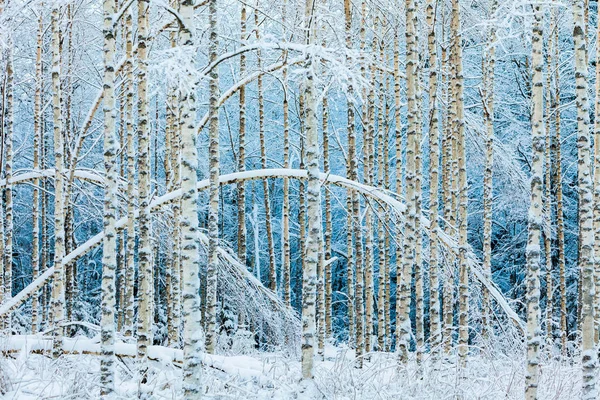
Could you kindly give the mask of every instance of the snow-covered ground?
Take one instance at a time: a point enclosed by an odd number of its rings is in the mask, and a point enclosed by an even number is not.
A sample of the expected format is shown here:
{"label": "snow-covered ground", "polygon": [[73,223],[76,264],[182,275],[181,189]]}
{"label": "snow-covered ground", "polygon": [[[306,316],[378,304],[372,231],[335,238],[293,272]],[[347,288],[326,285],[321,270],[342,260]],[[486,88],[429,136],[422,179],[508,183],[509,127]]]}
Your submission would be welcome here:
{"label": "snow-covered ground", "polygon": [[[469,360],[465,375],[462,379],[455,363],[445,360],[434,362],[427,356],[420,370],[412,360],[406,369],[398,370],[395,355],[388,353],[373,353],[362,369],[353,368],[353,352],[343,347],[327,346],[324,361],[317,362],[314,384],[309,385],[300,381],[300,361],[277,353],[258,353],[251,355],[221,356],[204,355],[203,384],[204,398],[213,399],[451,399],[459,397],[466,399],[523,399],[524,367],[524,355],[507,356],[473,355]],[[66,355],[56,361],[47,356],[30,353],[25,349],[0,358],[0,387],[4,393],[2,399],[93,399],[99,396],[99,359],[93,355]],[[579,364],[545,359],[541,372],[539,399],[579,399],[580,375]],[[152,399],[181,399],[182,370],[179,366],[168,361],[168,357],[162,357],[160,361],[151,361],[149,379],[141,389]],[[124,357],[117,360],[116,398],[129,399],[136,397],[138,390],[138,368],[133,359]]]}

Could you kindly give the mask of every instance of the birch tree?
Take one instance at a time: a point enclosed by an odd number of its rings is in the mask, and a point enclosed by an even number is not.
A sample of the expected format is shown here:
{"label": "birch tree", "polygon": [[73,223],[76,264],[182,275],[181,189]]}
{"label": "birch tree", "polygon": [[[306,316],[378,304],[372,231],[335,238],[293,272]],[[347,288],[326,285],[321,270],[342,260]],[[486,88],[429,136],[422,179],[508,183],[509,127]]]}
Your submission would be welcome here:
{"label": "birch tree", "polygon": [[137,334],[137,357],[144,364],[147,359],[147,347],[152,343],[152,333],[151,329],[152,321],[152,279],[153,275],[151,259],[151,226],[150,203],[150,140],[148,108],[147,80],[148,58],[147,54],[149,0],[138,0],[138,14],[137,83],[137,102],[138,166],[139,214],[138,225],[139,229],[138,260],[138,299]]}
{"label": "birch tree", "polygon": [[459,273],[459,286],[458,290],[459,302],[459,341],[458,350],[460,366],[465,367],[468,353],[468,341],[469,281],[469,270],[467,258],[467,219],[468,187],[466,165],[466,154],[464,108],[464,88],[461,27],[459,8],[459,0],[453,0],[452,5],[451,31],[452,41],[453,74],[452,79],[454,88],[452,101],[457,104],[453,107],[456,111],[455,118],[455,130],[457,159],[457,176],[458,194],[457,198],[458,206],[458,217],[457,221],[458,235],[458,245],[459,255],[458,259]]}
{"label": "birch tree", "polygon": [[[489,29],[483,64],[482,95],[484,115],[484,119],[486,128],[486,147],[483,195],[483,220],[484,224],[483,241],[483,266],[484,272],[491,281],[492,275],[492,221],[493,215],[492,211],[493,195],[493,160],[494,138],[494,88],[495,54],[496,28],[493,24]],[[484,287],[483,292],[483,298],[482,329],[484,337],[488,337],[491,314],[491,307],[488,290]],[[491,6],[492,15],[497,7],[495,1]]]}
{"label": "birch tree", "polygon": [[117,260],[117,237],[116,224],[118,177],[117,164],[116,159],[118,150],[115,132],[115,96],[114,91],[115,71],[114,67],[115,39],[114,23],[115,5],[115,0],[103,0],[103,6],[104,24],[103,28],[104,42],[104,75],[103,80],[104,94],[103,98],[104,132],[104,166],[105,174],[104,197],[104,226],[102,282],[102,290],[101,345],[101,396],[108,397],[114,393],[114,383],[115,303],[116,279],[115,275]]}
{"label": "birch tree", "polygon": [[[198,231],[199,227],[197,203],[198,195],[196,188],[197,180],[198,158],[196,147],[196,114],[195,79],[190,70],[185,77],[189,86],[186,91],[182,91],[180,99],[181,107],[180,125],[181,133],[181,189],[183,194],[181,204],[181,217],[180,222],[182,239],[181,243],[182,295],[183,343],[184,364],[183,369],[183,386],[185,398],[196,399],[201,398],[201,371],[200,354],[202,343],[202,328],[200,318],[199,295],[200,283],[198,273],[200,267]],[[179,34],[179,41],[181,46],[192,55],[194,50],[194,0],[182,0],[180,7],[180,14],[182,18]],[[214,14],[216,10],[216,0],[210,0],[210,32],[212,41],[215,28]],[[210,102],[211,111],[214,111],[214,100],[211,95]],[[211,54],[215,51],[211,48]]]}
{"label": "birch tree", "polygon": [[[400,288],[400,298],[397,302],[398,306],[396,327],[397,337],[397,352],[401,363],[406,363],[408,359],[410,327],[410,322],[408,314],[409,310],[408,302],[410,302],[410,274],[415,264],[417,204],[416,189],[416,179],[417,167],[416,163],[417,137],[417,116],[418,108],[416,94],[418,82],[418,60],[416,36],[417,19],[416,14],[416,5],[414,0],[406,0],[406,73],[407,95],[407,119],[406,170],[405,180],[406,184],[407,214],[406,223],[404,227],[403,258],[402,282]],[[407,289],[402,288],[403,282]]]}
{"label": "birch tree", "polygon": [[52,91],[54,148],[55,166],[55,188],[54,215],[55,223],[54,268],[52,294],[51,320],[55,328],[54,333],[53,356],[57,359],[62,353],[62,345],[63,329],[60,325],[64,322],[64,305],[65,301],[64,282],[64,269],[62,263],[65,242],[64,229],[64,178],[63,174],[64,166],[63,162],[64,154],[64,148],[62,132],[60,68],[60,52],[59,45],[60,37],[59,26],[60,10],[56,5],[52,10],[51,18],[52,34]]}
{"label": "birch tree", "polygon": [[591,399],[596,398],[597,393],[595,388],[597,359],[594,341],[594,298],[595,294],[594,275],[594,253],[593,210],[592,206],[593,196],[591,173],[589,118],[588,91],[587,77],[588,75],[584,12],[582,1],[574,1],[573,6],[574,29],[573,27],[576,89],[578,166],[579,206],[578,222],[581,241],[579,258],[582,290],[581,302],[581,317],[580,326],[582,338],[582,359],[583,377],[582,398]]}
{"label": "birch tree", "polygon": [[[206,345],[207,352],[214,353],[217,339],[216,319],[217,315],[217,281],[218,257],[217,251],[219,232],[218,226],[219,216],[219,129],[218,101],[219,95],[217,68],[213,68],[209,75],[209,132],[210,194],[208,221],[209,237],[207,283],[207,310],[206,314],[207,322]],[[216,0],[209,0],[209,33],[210,37],[209,52],[209,62],[214,63],[217,57],[218,40],[217,35],[217,15]]]}
{"label": "birch tree", "polygon": [[[302,87],[305,105],[306,159],[308,176],[307,199],[308,230],[303,278],[302,323],[303,330],[302,335],[302,375],[304,379],[312,379],[314,374],[314,352],[315,322],[315,312],[318,257],[321,233],[321,201],[319,177],[319,162],[318,133],[316,113],[316,92],[314,72],[315,65],[314,54],[307,53],[305,64],[306,71]],[[305,42],[308,47],[314,43],[316,34],[316,24],[314,10],[314,0],[306,0],[305,7],[304,26],[306,38]]]}
{"label": "birch tree", "polygon": [[439,182],[439,135],[437,101],[438,73],[436,31],[436,9],[437,2],[433,0],[428,0],[426,8],[428,36],[429,92],[429,130],[430,164],[429,171],[430,187],[429,191],[430,201],[429,208],[430,212],[429,243],[430,251],[429,257],[430,291],[430,334],[432,349],[438,346],[441,338],[439,292],[437,228],[438,230],[438,212],[439,202],[438,198]]}
{"label": "birch tree", "polygon": [[[43,19],[43,13],[39,9],[36,48],[35,79],[34,114],[33,166],[34,171],[40,169],[40,159],[41,141],[43,133],[42,128],[42,104],[43,76],[42,63],[43,41],[44,28]],[[34,187],[33,191],[32,222],[33,227],[32,232],[32,278],[35,279],[40,272],[40,248],[42,243],[40,241],[40,211],[41,202],[39,189],[41,180],[37,177],[33,182]],[[39,292],[32,299],[32,333],[37,333],[40,325],[39,316]]]}
{"label": "birch tree", "polygon": [[528,237],[526,257],[527,261],[527,366],[525,395],[527,399],[536,399],[537,395],[539,368],[539,347],[541,343],[539,298],[540,294],[539,272],[540,268],[540,245],[542,222],[542,191],[544,152],[543,92],[543,10],[540,3],[535,3],[534,8],[534,20],[532,40],[532,100],[533,110],[531,119],[532,131],[532,154],[531,199],[529,208]]}

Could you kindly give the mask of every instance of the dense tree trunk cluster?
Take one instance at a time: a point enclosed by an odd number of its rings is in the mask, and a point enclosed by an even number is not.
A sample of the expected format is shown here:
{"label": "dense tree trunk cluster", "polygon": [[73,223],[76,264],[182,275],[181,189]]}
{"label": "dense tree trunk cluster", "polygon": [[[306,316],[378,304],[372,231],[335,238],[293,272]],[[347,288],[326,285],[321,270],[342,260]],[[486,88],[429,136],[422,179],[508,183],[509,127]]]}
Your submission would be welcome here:
{"label": "dense tree trunk cluster", "polygon": [[[18,0],[0,1],[0,236],[0,328],[5,335],[28,332],[52,336],[52,357],[63,356],[63,338],[91,334],[90,326],[100,325],[100,395],[114,396],[118,341],[135,343],[141,398],[151,377],[149,346],[161,345],[182,351],[184,398],[201,397],[203,355],[231,351],[242,337],[261,351],[301,349],[301,378],[310,383],[327,347],[343,342],[355,353],[354,366],[362,369],[375,352],[393,353],[402,372],[414,361],[420,374],[428,361],[454,363],[464,372],[471,358],[502,335],[519,337],[526,346],[524,396],[537,399],[541,365],[549,356],[581,357],[582,398],[595,398],[600,327],[600,53],[589,55],[592,28],[585,0],[574,0],[568,9],[536,0],[526,7],[515,1],[485,0],[478,6],[457,0],[349,1],[316,0],[248,3],[220,0],[102,1],[102,37],[87,25],[100,22],[99,11],[84,1],[23,5]],[[591,113],[588,98],[593,83],[595,99]],[[587,72],[595,61],[595,78]]]}

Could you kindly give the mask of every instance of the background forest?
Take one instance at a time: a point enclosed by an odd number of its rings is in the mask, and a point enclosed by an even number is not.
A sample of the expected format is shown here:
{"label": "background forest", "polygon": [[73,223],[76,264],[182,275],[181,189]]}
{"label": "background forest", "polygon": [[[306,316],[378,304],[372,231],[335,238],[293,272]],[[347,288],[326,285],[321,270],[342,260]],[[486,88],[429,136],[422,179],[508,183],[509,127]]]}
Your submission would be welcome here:
{"label": "background forest", "polygon": [[597,1],[447,0],[251,0],[102,0],[0,0],[1,237],[0,244],[0,393],[10,398],[95,397],[196,398],[202,396],[244,398],[595,398],[600,316],[600,67]]}

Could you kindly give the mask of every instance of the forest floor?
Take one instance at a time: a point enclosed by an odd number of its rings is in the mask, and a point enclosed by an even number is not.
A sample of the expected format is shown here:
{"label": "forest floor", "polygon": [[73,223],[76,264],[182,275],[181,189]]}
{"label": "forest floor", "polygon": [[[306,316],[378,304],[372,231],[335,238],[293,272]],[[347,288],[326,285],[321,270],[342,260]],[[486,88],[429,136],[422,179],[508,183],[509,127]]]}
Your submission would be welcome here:
{"label": "forest floor", "polygon": [[[372,353],[362,369],[354,368],[354,353],[343,347],[327,346],[323,361],[316,362],[314,383],[309,385],[300,381],[300,360],[277,353],[257,353],[250,355],[222,356],[205,355],[203,359],[203,398],[210,399],[452,399],[522,399],[524,392],[524,354],[520,353],[512,356],[483,354],[471,355],[462,378],[453,360],[432,361],[426,353],[420,369],[412,359],[405,369],[398,370],[394,353]],[[33,354],[25,349],[0,358],[0,388],[3,399],[93,399],[99,396],[99,357],[94,355],[66,355],[57,360],[44,355]],[[579,364],[546,358],[543,362],[538,396],[542,399],[578,399],[581,380]],[[141,389],[151,399],[181,399],[182,370],[178,365],[164,360],[150,362],[149,380]],[[138,396],[138,368],[133,358],[118,357],[115,399],[131,399]]]}

